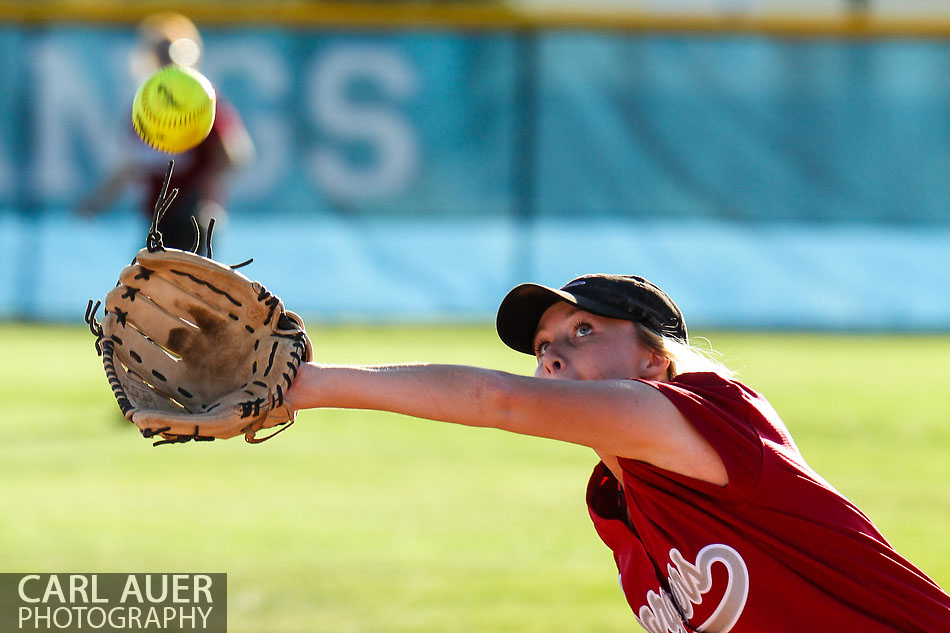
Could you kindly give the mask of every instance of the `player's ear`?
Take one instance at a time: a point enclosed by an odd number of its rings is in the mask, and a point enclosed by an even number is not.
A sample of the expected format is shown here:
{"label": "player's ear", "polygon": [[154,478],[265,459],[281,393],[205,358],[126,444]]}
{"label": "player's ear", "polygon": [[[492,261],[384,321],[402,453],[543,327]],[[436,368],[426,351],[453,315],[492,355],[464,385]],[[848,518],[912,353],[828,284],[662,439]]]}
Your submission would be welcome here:
{"label": "player's ear", "polygon": [[657,380],[666,378],[671,361],[668,357],[656,351],[649,350],[642,359],[641,364],[641,377]]}

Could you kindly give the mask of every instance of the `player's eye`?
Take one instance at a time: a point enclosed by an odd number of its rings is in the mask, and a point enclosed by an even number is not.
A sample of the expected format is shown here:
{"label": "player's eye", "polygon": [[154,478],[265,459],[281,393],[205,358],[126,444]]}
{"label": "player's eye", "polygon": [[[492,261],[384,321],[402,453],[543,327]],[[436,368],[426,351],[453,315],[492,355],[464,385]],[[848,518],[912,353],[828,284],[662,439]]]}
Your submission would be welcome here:
{"label": "player's eye", "polygon": [[543,355],[546,351],[550,343],[546,341],[539,341],[535,346],[535,355],[539,357]]}
{"label": "player's eye", "polygon": [[575,329],[576,336],[581,337],[589,335],[593,332],[592,328],[589,324],[581,322],[583,323],[579,323]]}

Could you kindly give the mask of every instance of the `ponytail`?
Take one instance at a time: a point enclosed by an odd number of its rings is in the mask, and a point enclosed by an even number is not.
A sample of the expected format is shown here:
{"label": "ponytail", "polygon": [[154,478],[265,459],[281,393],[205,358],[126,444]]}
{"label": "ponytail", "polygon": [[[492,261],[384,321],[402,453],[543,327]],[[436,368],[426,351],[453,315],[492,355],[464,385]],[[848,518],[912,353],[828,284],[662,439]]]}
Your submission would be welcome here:
{"label": "ponytail", "polygon": [[709,372],[716,373],[726,378],[732,378],[735,373],[716,358],[716,352],[685,343],[669,337],[662,336],[638,323],[634,323],[640,340],[644,345],[656,353],[668,358],[670,362],[667,371],[667,379],[671,380],[681,374],[695,372]]}

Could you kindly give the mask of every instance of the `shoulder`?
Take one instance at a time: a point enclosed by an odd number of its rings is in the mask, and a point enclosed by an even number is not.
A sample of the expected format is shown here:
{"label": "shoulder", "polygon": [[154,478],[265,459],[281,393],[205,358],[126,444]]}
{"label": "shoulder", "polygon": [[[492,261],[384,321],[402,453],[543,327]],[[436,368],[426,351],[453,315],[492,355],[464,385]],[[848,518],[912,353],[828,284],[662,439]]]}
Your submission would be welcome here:
{"label": "shoulder", "polygon": [[638,455],[634,452],[627,454],[619,453],[617,457],[643,461],[656,467],[689,477],[722,486],[729,482],[727,470],[719,453],[704,431],[703,424],[698,421],[708,405],[703,393],[711,390],[735,393],[739,385],[714,373],[685,374],[670,381],[638,380],[634,381],[649,388],[654,395],[650,413],[653,417],[653,424],[649,425],[651,435],[649,444]]}
{"label": "shoulder", "polygon": [[767,399],[755,390],[736,380],[713,373],[684,374],[669,382],[653,382],[649,384],[665,397],[679,412],[694,433],[702,438],[705,445],[714,451],[728,473],[730,489],[752,491],[761,477],[764,462],[770,453],[783,452],[785,460],[799,458],[800,454],[790,434],[779,416]]}
{"label": "shoulder", "polygon": [[653,385],[691,419],[698,418],[697,424],[708,418],[715,426],[724,426],[735,432],[760,439],[765,439],[795,448],[795,444],[783,421],[766,397],[754,389],[736,380],[713,373],[685,373],[668,383]]}
{"label": "shoulder", "polygon": [[749,414],[750,409],[772,409],[765,398],[753,389],[738,381],[712,372],[683,373],[670,381],[663,382],[653,381],[640,381],[653,387],[685,414],[689,417],[706,413],[714,413],[720,416],[746,418]]}

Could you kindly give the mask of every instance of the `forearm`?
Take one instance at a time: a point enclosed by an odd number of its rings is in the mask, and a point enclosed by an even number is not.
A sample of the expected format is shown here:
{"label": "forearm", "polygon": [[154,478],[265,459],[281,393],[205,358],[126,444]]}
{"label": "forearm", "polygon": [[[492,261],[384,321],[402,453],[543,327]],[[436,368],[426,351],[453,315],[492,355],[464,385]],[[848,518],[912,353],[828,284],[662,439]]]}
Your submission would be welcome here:
{"label": "forearm", "polygon": [[83,199],[78,206],[80,213],[87,215],[92,215],[103,211],[115,203],[129,182],[135,179],[138,172],[136,166],[129,164],[124,164],[105,181]]}
{"label": "forearm", "polygon": [[331,366],[310,363],[302,365],[288,397],[295,410],[314,407],[383,410],[423,418],[473,426],[503,427],[509,408],[509,395],[513,389],[512,383],[523,377],[492,370],[456,365],[408,365],[357,367]]}
{"label": "forearm", "polygon": [[495,428],[520,434],[554,439],[593,448],[600,453],[637,459],[683,474],[719,484],[727,482],[725,470],[717,454],[667,397],[650,385],[633,380],[550,380],[467,366],[449,365],[410,365],[363,367],[346,367],[304,363],[284,401],[294,410],[317,407],[379,410],[463,425]]}

